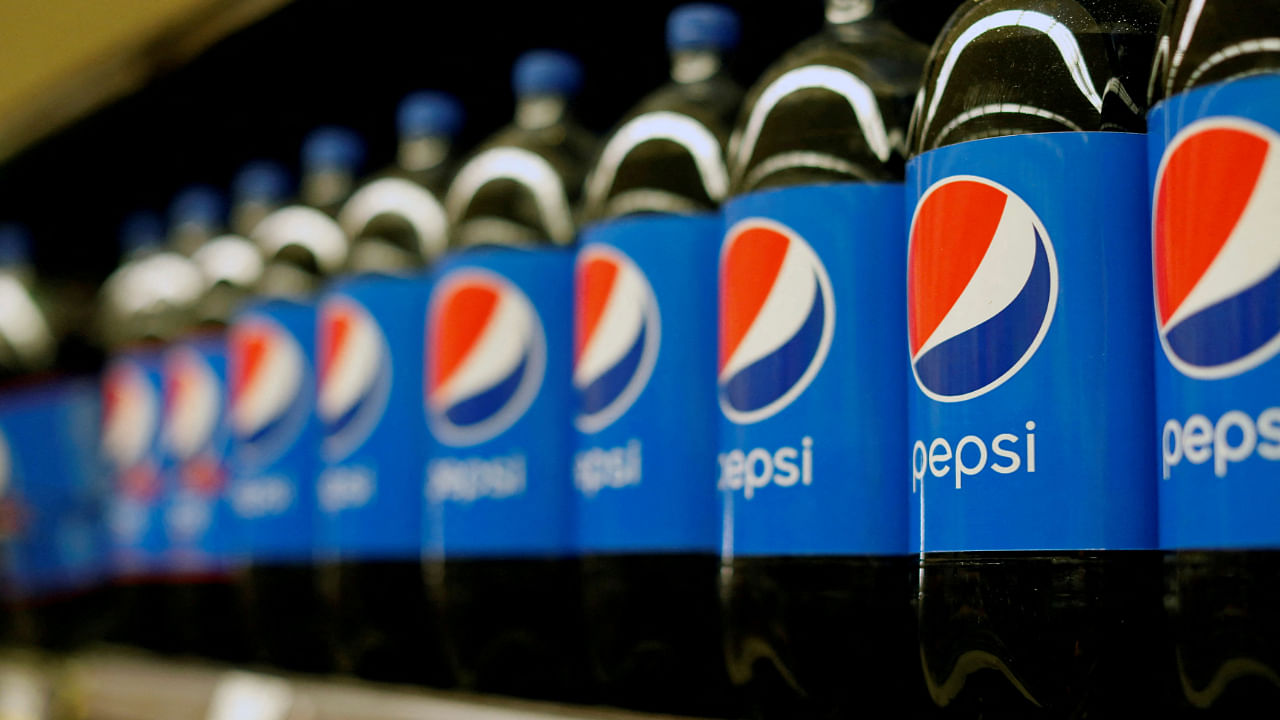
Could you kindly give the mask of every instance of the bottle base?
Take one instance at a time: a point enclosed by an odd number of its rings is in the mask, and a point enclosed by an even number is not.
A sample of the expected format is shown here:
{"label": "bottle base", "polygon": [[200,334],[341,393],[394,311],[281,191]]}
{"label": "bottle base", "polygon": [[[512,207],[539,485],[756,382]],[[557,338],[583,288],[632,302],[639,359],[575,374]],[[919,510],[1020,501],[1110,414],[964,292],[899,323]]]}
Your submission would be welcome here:
{"label": "bottle base", "polygon": [[565,558],[486,558],[429,560],[426,567],[431,593],[439,602],[446,647],[460,687],[470,691],[569,702],[590,702],[581,625],[579,561]]}
{"label": "bottle base", "polygon": [[919,660],[913,651],[915,625],[910,606],[914,559],[907,557],[797,557],[739,557],[724,563],[721,574],[721,589],[727,627],[725,650],[731,680],[741,688],[750,716],[765,718],[844,718],[866,713],[881,714],[883,708],[892,707],[896,717],[918,717],[927,706],[920,677]]}
{"label": "bottle base", "polygon": [[939,553],[925,555],[919,562],[918,618],[920,659],[930,696],[941,717],[1094,718],[1159,715],[1167,690],[1172,656],[1160,602],[1160,554],[1153,551]]}
{"label": "bottle base", "polygon": [[307,673],[331,672],[334,666],[331,635],[331,627],[319,596],[316,568],[309,564],[289,564],[281,562],[271,564],[263,563],[251,565],[238,571],[237,582],[247,610],[254,654],[263,662],[285,670]]}
{"label": "bottle base", "polygon": [[737,717],[737,711],[724,665],[722,630],[717,588],[719,557],[709,554],[651,554],[586,556],[582,561],[584,614],[589,659],[602,703],[633,710],[705,717]]}
{"label": "bottle base", "polygon": [[1188,716],[1200,718],[1240,718],[1269,716],[1280,702],[1280,590],[1280,551],[1184,551],[1166,555],[1164,600],[1172,628],[1180,699]]}
{"label": "bottle base", "polygon": [[450,676],[443,654],[436,612],[426,591],[421,562],[416,557],[411,560],[367,560],[326,562],[319,567],[320,580],[329,614],[332,618],[338,669],[362,678],[382,682],[419,684],[447,688]]}

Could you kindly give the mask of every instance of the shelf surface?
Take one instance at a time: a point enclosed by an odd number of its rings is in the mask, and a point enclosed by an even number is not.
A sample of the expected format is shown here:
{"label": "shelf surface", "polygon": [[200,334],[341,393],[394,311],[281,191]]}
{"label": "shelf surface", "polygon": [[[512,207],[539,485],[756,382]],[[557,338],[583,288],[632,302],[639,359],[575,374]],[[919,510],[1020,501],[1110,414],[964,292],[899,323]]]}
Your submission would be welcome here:
{"label": "shelf surface", "polygon": [[673,717],[632,713],[609,708],[570,706],[508,698],[375,684],[339,677],[329,678],[278,675],[273,673],[232,669],[193,660],[171,660],[125,651],[101,650],[63,659],[18,655],[0,659],[0,720],[38,720],[65,716],[93,720],[482,720],[640,720]]}

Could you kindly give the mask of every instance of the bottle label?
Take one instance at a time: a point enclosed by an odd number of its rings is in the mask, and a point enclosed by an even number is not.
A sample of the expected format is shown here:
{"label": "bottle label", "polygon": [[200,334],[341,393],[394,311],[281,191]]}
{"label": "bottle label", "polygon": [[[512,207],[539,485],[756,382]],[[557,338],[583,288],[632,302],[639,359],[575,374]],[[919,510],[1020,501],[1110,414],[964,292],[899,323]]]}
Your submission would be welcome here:
{"label": "bottle label", "polygon": [[559,248],[477,250],[445,261],[435,272],[426,317],[424,410],[431,439],[424,475],[426,546],[429,554],[448,557],[566,555],[572,552],[570,456],[572,451],[571,337],[572,253]]}
{"label": "bottle label", "polygon": [[1144,282],[1151,264],[1145,237],[1144,136],[1107,131],[1023,135],[973,141],[930,151],[909,162],[907,188],[912,215],[907,256],[907,322],[909,355],[910,535],[919,551],[1151,549],[1156,541],[1151,365],[1150,302]]}
{"label": "bottle label", "polygon": [[315,485],[322,431],[315,415],[315,383],[310,361],[315,343],[316,310],[314,304],[272,300],[255,304],[237,317],[228,333],[229,408],[232,440],[230,489],[228,494],[235,526],[233,536],[236,551],[247,555],[253,561],[309,561],[312,556],[312,521],[315,505]]}
{"label": "bottle label", "polygon": [[97,384],[86,379],[56,379],[28,389],[8,391],[0,401],[0,544],[7,549],[9,582],[17,595],[34,595],[84,588],[101,578],[107,561],[105,529],[102,524],[101,466],[98,445],[100,409]]}
{"label": "bottle label", "polygon": [[164,524],[174,568],[183,572],[225,571],[229,550],[228,457],[230,442],[230,428],[226,405],[227,358],[225,340],[221,335],[178,342],[165,353],[163,364],[163,408],[160,444],[164,494]]}
{"label": "bottle label", "polygon": [[1273,73],[1210,85],[1171,97],[1149,112],[1149,175],[1152,185],[1153,296],[1158,340],[1155,352],[1161,546],[1165,548],[1279,548],[1280,532],[1273,510],[1280,505],[1280,486],[1275,481],[1280,462],[1280,290],[1280,74]]}
{"label": "bottle label", "polygon": [[143,350],[124,353],[114,358],[105,370],[102,381],[102,421],[101,444],[111,483],[107,520],[111,541],[114,572],[125,577],[160,573],[163,569],[166,536],[163,529],[161,464],[159,441],[163,404],[162,358],[157,351]]}
{"label": "bottle label", "polygon": [[719,257],[718,407],[720,411],[717,483],[723,508],[723,555],[901,554],[906,550],[905,494],[900,481],[905,453],[904,369],[893,349],[903,347],[902,296],[902,186],[898,184],[835,184],[760,191],[733,199],[725,206],[726,230]]}
{"label": "bottle label", "polygon": [[573,371],[577,441],[572,473],[576,493],[579,548],[585,553],[690,551],[715,553],[719,539],[715,491],[704,479],[713,476],[716,466],[707,449],[714,446],[717,411],[714,391],[705,380],[713,375],[715,363],[715,287],[706,280],[714,275],[722,224],[718,215],[652,216],[610,221],[585,229],[575,268]]}
{"label": "bottle label", "polygon": [[418,502],[420,473],[426,455],[421,439],[422,410],[423,311],[426,295],[426,281],[367,275],[338,283],[324,296],[319,305],[316,366],[319,380],[316,409],[325,430],[321,448],[322,467],[317,488],[319,549],[322,555],[344,559],[370,557],[386,559],[418,558],[420,552],[422,503]]}

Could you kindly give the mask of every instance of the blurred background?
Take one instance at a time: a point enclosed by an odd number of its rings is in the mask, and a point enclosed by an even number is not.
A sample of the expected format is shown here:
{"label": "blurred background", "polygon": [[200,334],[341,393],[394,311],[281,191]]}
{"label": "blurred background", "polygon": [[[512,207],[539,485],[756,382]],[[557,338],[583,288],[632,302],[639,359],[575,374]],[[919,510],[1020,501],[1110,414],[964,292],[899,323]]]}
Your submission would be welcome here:
{"label": "blurred background", "polygon": [[[244,160],[267,156],[293,168],[302,134],[320,123],[344,123],[364,135],[369,145],[369,170],[390,162],[395,145],[393,118],[396,104],[407,91],[433,87],[457,94],[469,112],[461,142],[465,149],[509,120],[513,105],[508,77],[513,58],[531,46],[558,47],[580,55],[588,72],[578,115],[589,128],[603,132],[643,93],[666,79],[668,59],[660,49],[666,17],[678,0],[613,3],[572,0],[533,3],[433,2],[382,0],[45,0],[0,3],[0,219],[28,223],[36,239],[36,268],[42,275],[95,283],[117,262],[116,231],[123,216],[137,208],[163,209],[176,188],[198,181],[223,187]],[[745,17],[743,42],[732,72],[748,85],[772,59],[821,26],[821,2],[729,2]],[[908,31],[930,42],[959,0],[896,0],[890,9]]]}

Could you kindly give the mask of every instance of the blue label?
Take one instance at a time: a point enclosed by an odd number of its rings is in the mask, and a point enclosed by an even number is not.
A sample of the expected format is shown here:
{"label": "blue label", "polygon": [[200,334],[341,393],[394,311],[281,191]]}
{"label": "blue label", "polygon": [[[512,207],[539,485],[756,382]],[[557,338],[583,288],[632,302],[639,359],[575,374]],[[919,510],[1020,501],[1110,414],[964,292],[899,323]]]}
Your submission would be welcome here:
{"label": "blue label", "polygon": [[1149,168],[1152,190],[1153,289],[1157,336],[1155,359],[1160,471],[1160,541],[1164,548],[1280,548],[1280,526],[1274,515],[1280,504],[1280,485],[1276,481],[1280,451],[1280,343],[1280,241],[1280,75],[1268,74],[1213,85],[1180,94],[1156,106],[1149,114]]}
{"label": "blue label", "polygon": [[97,385],[91,380],[54,380],[33,388],[7,392],[0,403],[0,533],[15,532],[7,538],[12,586],[21,595],[66,591],[86,587],[100,577],[105,565],[105,529],[102,524],[103,489],[98,481],[102,471],[98,461],[98,433],[100,414]]}
{"label": "blue label", "polygon": [[160,439],[164,493],[164,523],[174,569],[183,572],[205,572],[225,570],[229,559],[232,518],[227,496],[230,425],[227,409],[227,357],[225,339],[221,334],[177,342],[164,355],[164,408]]}
{"label": "blue label", "polygon": [[913,208],[907,267],[910,437],[911,537],[920,551],[1138,549],[1154,547],[1155,527],[1150,324],[1150,299],[1144,281],[1150,268],[1143,189],[1144,136],[1118,133],[1051,133],[980,140],[934,150],[916,158],[908,166],[909,208]]}
{"label": "blue label", "polygon": [[319,547],[324,555],[345,557],[418,558],[422,534],[421,472],[425,458],[423,443],[423,317],[427,288],[426,281],[371,275],[339,283],[320,302],[316,366],[319,374],[317,411],[326,431],[321,451],[325,466],[318,479]]}
{"label": "blue label", "polygon": [[445,262],[435,271],[427,313],[425,413],[432,441],[425,473],[427,548],[431,554],[454,556],[568,555],[572,551],[570,455],[572,450],[571,334],[572,254],[563,249],[541,248],[528,250],[502,249],[469,252]]}
{"label": "blue label", "polygon": [[107,515],[116,572],[124,576],[143,575],[163,572],[167,546],[163,520],[161,462],[159,441],[163,404],[162,358],[158,350],[141,350],[122,354],[112,359],[103,376],[102,447],[110,474],[112,488]]}
{"label": "blue label", "polygon": [[716,396],[707,380],[715,369],[715,288],[712,282],[722,227],[720,216],[694,217],[645,217],[613,221],[586,229],[577,258],[575,278],[575,324],[573,383],[577,402],[577,450],[573,460],[573,478],[578,500],[579,548],[585,552],[716,551],[719,538],[715,491],[707,479],[715,473],[714,459],[707,451],[715,442]]}
{"label": "blue label", "polygon": [[236,529],[236,549],[256,561],[306,561],[312,557],[312,528],[315,505],[315,483],[322,430],[315,416],[315,379],[309,359],[314,356],[316,312],[314,304],[272,299],[255,305],[239,315],[228,332],[229,406],[232,435],[230,501]]}
{"label": "blue label", "polygon": [[900,479],[905,455],[904,370],[891,348],[902,347],[902,186],[895,184],[838,184],[763,191],[733,199],[725,208],[727,230],[720,255],[718,402],[721,411],[718,482],[724,509],[724,555],[896,554],[905,552],[905,497]]}

